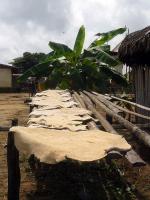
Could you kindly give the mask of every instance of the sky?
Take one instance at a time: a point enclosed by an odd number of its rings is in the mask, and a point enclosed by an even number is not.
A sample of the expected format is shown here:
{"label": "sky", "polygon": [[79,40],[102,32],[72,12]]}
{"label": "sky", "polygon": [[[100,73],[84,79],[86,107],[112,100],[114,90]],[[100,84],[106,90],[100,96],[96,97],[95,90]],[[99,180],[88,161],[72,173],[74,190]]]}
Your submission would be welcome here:
{"label": "sky", "polygon": [[[0,63],[7,63],[11,62],[13,58],[21,56],[23,52],[44,52],[46,53],[51,51],[48,45],[49,40],[50,41],[65,43],[71,47],[73,47],[76,35],[80,26],[84,25],[86,29],[86,36],[85,47],[87,47],[90,42],[95,39],[95,34],[99,32],[106,32],[121,27],[127,26],[131,32],[141,29],[149,25],[150,21],[150,17],[149,13],[150,9],[150,0],[0,0]],[[121,41],[123,36],[120,36],[110,43],[114,46],[120,41]]]}

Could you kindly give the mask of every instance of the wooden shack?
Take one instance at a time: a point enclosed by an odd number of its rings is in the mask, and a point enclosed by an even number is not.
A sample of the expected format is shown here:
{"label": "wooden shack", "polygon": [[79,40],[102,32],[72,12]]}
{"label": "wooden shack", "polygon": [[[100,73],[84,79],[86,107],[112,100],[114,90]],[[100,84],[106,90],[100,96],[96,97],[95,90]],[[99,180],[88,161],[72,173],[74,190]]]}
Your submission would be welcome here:
{"label": "wooden shack", "polygon": [[12,86],[12,67],[8,65],[2,64],[0,64],[0,88],[11,88]]}
{"label": "wooden shack", "polygon": [[[133,76],[132,82],[133,82],[134,89],[135,89],[136,103],[143,105],[147,107],[150,107],[150,26],[147,27],[143,29],[132,33],[126,36],[126,37],[121,44],[119,48],[119,57],[124,64],[131,67]],[[150,116],[150,112],[145,111],[137,109],[139,113],[145,114]]]}

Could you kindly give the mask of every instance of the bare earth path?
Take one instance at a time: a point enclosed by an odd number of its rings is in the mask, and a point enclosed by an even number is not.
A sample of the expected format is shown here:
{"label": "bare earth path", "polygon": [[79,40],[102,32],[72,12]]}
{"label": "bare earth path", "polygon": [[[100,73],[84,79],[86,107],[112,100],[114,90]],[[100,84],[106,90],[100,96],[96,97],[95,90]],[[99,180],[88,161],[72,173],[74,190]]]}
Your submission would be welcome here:
{"label": "bare earth path", "polygon": [[[0,126],[10,126],[11,124],[11,120],[14,118],[18,118],[19,122],[19,125],[25,125],[29,111],[29,107],[25,104],[24,103],[25,98],[28,97],[28,94],[22,93],[20,94],[10,93],[8,94],[0,94]],[[2,132],[1,130],[0,135],[0,200],[8,199],[7,198],[7,170],[6,153],[6,149],[4,149],[4,145],[6,144],[7,136],[7,132]]]}

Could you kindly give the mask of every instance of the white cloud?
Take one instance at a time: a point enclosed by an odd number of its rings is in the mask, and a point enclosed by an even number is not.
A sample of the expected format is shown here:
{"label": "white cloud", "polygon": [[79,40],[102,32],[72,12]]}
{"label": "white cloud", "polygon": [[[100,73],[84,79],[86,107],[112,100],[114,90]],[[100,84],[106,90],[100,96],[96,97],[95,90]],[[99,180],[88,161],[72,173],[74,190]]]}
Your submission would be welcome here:
{"label": "white cloud", "polygon": [[[16,0],[15,1],[9,0],[1,0],[0,5],[0,62],[8,63],[12,59],[21,55],[24,51],[39,52],[49,52],[48,42],[49,40],[66,43],[72,47],[78,30],[81,25],[84,24],[87,32],[86,47],[94,37],[94,33],[108,31],[115,28],[121,27],[126,25],[130,30],[130,32],[134,31],[149,25],[150,17],[149,13],[150,5],[150,1],[146,0],[98,0],[54,0]],[[113,45],[119,41],[119,39],[117,39],[112,42]]]}

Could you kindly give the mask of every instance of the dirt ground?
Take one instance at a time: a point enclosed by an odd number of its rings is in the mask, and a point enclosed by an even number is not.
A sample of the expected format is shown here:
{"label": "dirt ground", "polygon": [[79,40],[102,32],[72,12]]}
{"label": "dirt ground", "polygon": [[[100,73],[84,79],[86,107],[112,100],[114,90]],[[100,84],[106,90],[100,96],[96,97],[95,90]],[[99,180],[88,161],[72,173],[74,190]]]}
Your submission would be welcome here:
{"label": "dirt ground", "polygon": [[[74,200],[91,199],[95,200],[98,199],[106,199],[101,192],[102,192],[102,184],[105,183],[105,186],[109,188],[111,185],[116,184],[114,185],[118,190],[118,195],[121,191],[120,182],[115,182],[115,175],[109,174],[107,177],[111,178],[108,181],[103,175],[103,171],[106,174],[105,168],[103,166],[99,167],[99,165],[76,166],[73,164],[67,164],[61,163],[56,166],[48,166],[43,164],[39,164],[39,166],[33,166],[34,172],[34,176],[25,157],[21,156],[20,158],[21,174],[21,180],[20,199],[23,200],[31,199],[32,200],[53,200],[60,199],[58,200],[69,199]],[[23,93],[21,94],[0,94],[0,126],[11,126],[11,120],[17,117],[19,121],[19,125],[26,125],[28,117],[29,112],[29,108],[25,103],[24,105],[24,101],[28,96],[28,94]],[[133,168],[124,158],[117,162],[117,163],[126,180],[135,190],[136,196],[139,198],[134,198],[132,199],[145,200],[150,200],[150,168],[148,163],[146,166]],[[0,135],[0,200],[4,200],[7,199],[7,173],[6,150],[4,147],[6,143],[7,136],[7,132],[2,132],[1,130]],[[143,147],[139,148],[140,145],[135,144],[135,148],[141,155],[149,163],[149,151],[145,154],[146,150],[143,150]],[[128,197],[124,196],[123,200],[128,200]],[[102,169],[102,174],[99,174],[100,171]],[[117,198],[109,198],[114,200]],[[134,144],[134,143],[131,139],[131,143]],[[122,200],[118,197],[117,199]],[[92,193],[94,195],[91,197]],[[32,159],[31,164],[32,166]]]}
{"label": "dirt ground", "polygon": [[[12,119],[17,118],[18,120],[19,125],[26,125],[27,119],[28,113],[29,115],[29,108],[25,103],[24,105],[24,101],[28,96],[28,94],[24,93],[18,94],[12,93],[14,94],[6,94],[2,93],[4,94],[0,94],[0,126],[3,127],[10,127]],[[7,132],[5,131],[0,131],[0,200],[3,200],[7,199],[7,171],[6,152],[6,148],[4,148],[7,138]],[[21,200],[24,199],[24,194],[30,189],[32,182],[28,176],[27,173],[23,172],[27,171],[27,167],[26,162],[22,162],[26,160],[22,156],[21,159],[21,171],[22,175],[21,186]]]}

